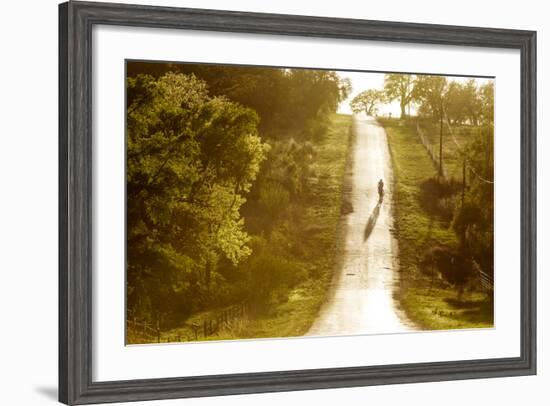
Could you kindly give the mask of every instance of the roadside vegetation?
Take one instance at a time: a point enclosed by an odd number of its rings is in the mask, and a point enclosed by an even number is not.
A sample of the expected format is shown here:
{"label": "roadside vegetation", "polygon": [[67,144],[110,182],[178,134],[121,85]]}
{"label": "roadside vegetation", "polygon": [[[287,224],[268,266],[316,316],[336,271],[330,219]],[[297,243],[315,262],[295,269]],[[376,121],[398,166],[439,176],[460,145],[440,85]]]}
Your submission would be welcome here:
{"label": "roadside vegetation", "polygon": [[[459,238],[452,228],[448,216],[439,214],[441,209],[430,207],[426,200],[432,205],[438,201],[431,193],[424,190],[423,185],[437,174],[434,166],[415,132],[416,128],[413,122],[403,123],[396,119],[379,119],[386,129],[393,163],[395,184],[394,195],[394,231],[398,241],[400,266],[400,287],[397,298],[409,317],[422,328],[432,330],[443,329],[489,327],[493,324],[492,292],[480,288],[477,276],[472,275],[469,286],[464,286],[465,292],[459,295],[459,288],[443,276],[447,271],[445,267],[451,268],[448,252],[455,250],[459,244]],[[440,257],[437,264],[430,258],[435,256]]]}
{"label": "roadside vegetation", "polygon": [[[340,212],[342,181],[347,153],[351,116],[334,114],[339,102],[347,96],[350,86],[333,72],[263,68],[129,62],[127,68],[127,219],[127,343],[156,342],[154,334],[147,334],[147,330],[156,331],[159,339],[200,340],[239,338],[279,337],[303,335],[316,317],[332,276],[336,230]],[[237,312],[231,310],[240,306],[245,310]]]}
{"label": "roadside vegetation", "polygon": [[[477,88],[473,80],[462,84],[439,77],[425,76],[399,79],[399,75],[387,75],[393,82],[401,81],[401,92],[386,94],[385,99],[411,95],[407,103],[401,104],[402,117],[398,119],[379,118],[387,133],[393,163],[395,184],[394,203],[395,234],[399,243],[400,277],[399,301],[409,317],[421,327],[429,330],[442,329],[492,327],[493,323],[493,121],[492,83]],[[406,112],[407,104],[415,102],[418,116],[409,117]]]}
{"label": "roadside vegetation", "polygon": [[[342,182],[348,154],[351,116],[333,114],[326,136],[314,143],[316,154],[311,166],[310,189],[309,195],[291,209],[300,214],[292,218],[291,223],[283,222],[274,228],[273,232],[277,237],[276,246],[262,246],[263,252],[256,251],[256,260],[252,254],[249,262],[242,265],[248,267],[266,267],[260,270],[252,268],[265,278],[271,273],[276,274],[284,271],[284,267],[291,267],[300,279],[293,285],[282,285],[269,300],[269,305],[262,305],[262,309],[249,309],[246,315],[208,337],[200,340],[213,340],[302,336],[307,332],[318,315],[320,308],[326,297],[336,264],[337,256],[336,247],[337,231],[342,201]],[[193,337],[190,327],[194,322],[201,324],[202,320],[212,318],[212,314],[198,314],[186,321],[185,325],[168,331],[164,335],[168,340],[176,336]],[[272,255],[265,252],[277,252],[286,259],[272,265],[262,259],[266,254],[271,261]],[[214,313],[219,313],[219,309],[215,309]]]}

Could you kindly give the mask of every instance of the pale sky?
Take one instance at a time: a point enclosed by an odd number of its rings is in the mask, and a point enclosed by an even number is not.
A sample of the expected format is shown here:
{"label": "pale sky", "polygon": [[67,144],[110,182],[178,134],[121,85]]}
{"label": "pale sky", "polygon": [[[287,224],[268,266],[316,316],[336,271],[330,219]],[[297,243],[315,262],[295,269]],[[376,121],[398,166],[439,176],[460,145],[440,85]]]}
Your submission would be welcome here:
{"label": "pale sky", "polygon": [[[352,114],[352,111],[349,105],[352,99],[364,90],[373,89],[383,90],[384,86],[384,73],[357,72],[336,72],[342,78],[350,78],[352,86],[352,91],[350,95],[347,99],[340,103],[338,110],[338,113],[347,114]],[[399,117],[400,113],[399,103],[394,102],[389,105],[380,105],[378,115],[386,115],[391,111],[393,116]]]}
{"label": "pale sky", "polygon": [[[345,114],[352,114],[349,104],[355,96],[365,90],[374,89],[383,90],[384,86],[384,73],[360,72],[336,72],[342,78],[350,78],[352,86],[352,91],[350,95],[347,99],[340,103],[338,110],[338,113]],[[379,105],[378,112],[379,115],[386,116],[391,112],[393,117],[400,117],[400,107],[398,101],[393,101],[392,103],[388,104]],[[465,82],[472,78],[468,77],[450,77],[447,79],[460,82]],[[486,83],[492,79],[480,78],[475,78],[478,86]],[[411,113],[415,114],[415,108],[411,106]]]}

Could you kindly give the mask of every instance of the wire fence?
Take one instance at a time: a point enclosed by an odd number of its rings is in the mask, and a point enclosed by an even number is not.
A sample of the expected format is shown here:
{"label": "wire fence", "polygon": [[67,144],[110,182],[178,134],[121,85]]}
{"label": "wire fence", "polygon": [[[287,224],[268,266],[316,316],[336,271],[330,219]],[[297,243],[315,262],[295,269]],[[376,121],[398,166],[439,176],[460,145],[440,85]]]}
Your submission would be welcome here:
{"label": "wire fence", "polygon": [[127,331],[140,336],[140,341],[144,341],[150,343],[196,341],[203,339],[207,339],[217,334],[226,329],[231,329],[238,322],[247,317],[249,310],[249,306],[247,302],[242,302],[210,314],[207,317],[199,318],[185,324],[179,328],[172,331],[163,331],[162,325],[158,319],[152,322],[129,315],[127,322]]}
{"label": "wire fence", "polygon": [[476,261],[473,261],[473,265],[477,275],[480,284],[482,288],[486,291],[490,291],[492,292],[494,288],[494,277],[484,272]]}
{"label": "wire fence", "polygon": [[422,144],[426,150],[437,171],[438,171],[443,178],[447,179],[447,173],[442,162],[440,167],[439,157],[435,152],[433,144],[428,140],[420,126],[418,120],[416,124],[417,134]]}

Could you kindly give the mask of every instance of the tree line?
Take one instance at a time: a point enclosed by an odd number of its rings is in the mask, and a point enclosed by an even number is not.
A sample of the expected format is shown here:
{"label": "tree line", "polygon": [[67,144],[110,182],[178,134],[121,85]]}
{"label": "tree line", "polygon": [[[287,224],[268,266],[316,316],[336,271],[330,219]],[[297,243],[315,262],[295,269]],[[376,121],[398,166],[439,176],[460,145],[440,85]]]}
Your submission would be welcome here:
{"label": "tree line", "polygon": [[460,125],[467,124],[475,126],[493,122],[494,90],[493,80],[478,87],[474,78],[463,83],[449,79],[443,76],[398,74],[386,74],[384,80],[384,86],[383,90],[369,89],[360,93],[351,101],[350,106],[355,113],[364,112],[368,115],[376,115],[379,105],[396,101],[400,104],[401,119],[405,119],[411,114],[407,113],[412,105],[418,106],[418,116],[431,116],[434,121],[439,121],[446,114],[452,124]]}
{"label": "tree line", "polygon": [[326,133],[330,115],[350,92],[350,84],[332,71],[183,64],[127,62],[127,305],[129,314],[148,320],[161,320],[164,324],[176,323],[192,313],[245,300],[258,304],[257,308],[268,305],[279,288],[294,284],[310,275],[297,263],[293,263],[284,252],[288,244],[280,230],[290,222],[292,205],[307,196],[309,175],[315,154],[314,142]]}

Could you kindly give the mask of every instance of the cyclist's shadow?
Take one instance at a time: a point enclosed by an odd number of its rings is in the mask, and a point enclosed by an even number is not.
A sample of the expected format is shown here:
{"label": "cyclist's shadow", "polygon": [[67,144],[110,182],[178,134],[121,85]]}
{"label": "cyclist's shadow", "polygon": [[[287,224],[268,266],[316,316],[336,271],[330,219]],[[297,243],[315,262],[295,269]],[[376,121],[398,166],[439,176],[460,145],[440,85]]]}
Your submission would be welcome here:
{"label": "cyclist's shadow", "polygon": [[379,215],[382,202],[383,198],[381,195],[379,200],[377,204],[370,215],[365,228],[364,233],[364,242],[368,239],[371,234],[373,230]]}

